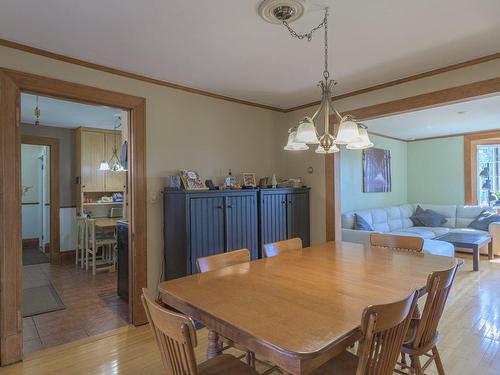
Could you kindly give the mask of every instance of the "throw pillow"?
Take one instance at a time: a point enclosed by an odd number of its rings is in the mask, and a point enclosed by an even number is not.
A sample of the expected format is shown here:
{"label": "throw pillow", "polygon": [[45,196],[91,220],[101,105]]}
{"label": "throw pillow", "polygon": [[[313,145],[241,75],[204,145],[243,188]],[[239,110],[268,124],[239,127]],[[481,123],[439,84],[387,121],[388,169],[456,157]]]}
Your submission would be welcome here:
{"label": "throw pillow", "polygon": [[484,210],[468,225],[468,228],[476,229],[486,231],[490,230],[489,229],[489,224],[493,222],[500,222],[500,216],[499,214],[495,214],[488,211]]}
{"label": "throw pillow", "polygon": [[410,218],[416,227],[417,226],[434,227],[438,227],[447,222],[445,216],[434,211],[430,209],[424,210],[418,205],[414,214]]}
{"label": "throw pillow", "polygon": [[364,218],[357,214],[354,214],[354,229],[357,230],[373,231],[372,227],[370,225]]}
{"label": "throw pillow", "polygon": [[417,207],[415,211],[411,217],[410,218],[411,221],[413,222],[414,226],[424,226],[418,218],[418,215],[425,212],[420,206],[421,205],[417,205]]}

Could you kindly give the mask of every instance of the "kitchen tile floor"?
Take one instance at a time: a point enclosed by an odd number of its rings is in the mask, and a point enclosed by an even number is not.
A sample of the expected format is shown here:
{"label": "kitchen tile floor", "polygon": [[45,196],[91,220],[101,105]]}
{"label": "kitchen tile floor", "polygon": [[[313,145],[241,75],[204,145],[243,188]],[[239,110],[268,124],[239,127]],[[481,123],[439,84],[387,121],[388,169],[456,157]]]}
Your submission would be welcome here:
{"label": "kitchen tile floor", "polygon": [[61,297],[66,309],[28,317],[23,319],[24,331],[24,354],[98,334],[127,325],[128,317],[128,304],[116,295],[117,273],[104,271],[92,276],[92,273],[75,267],[74,263],[59,265],[45,263],[23,267],[23,280],[26,285],[36,284],[37,278],[41,271],[51,282]]}

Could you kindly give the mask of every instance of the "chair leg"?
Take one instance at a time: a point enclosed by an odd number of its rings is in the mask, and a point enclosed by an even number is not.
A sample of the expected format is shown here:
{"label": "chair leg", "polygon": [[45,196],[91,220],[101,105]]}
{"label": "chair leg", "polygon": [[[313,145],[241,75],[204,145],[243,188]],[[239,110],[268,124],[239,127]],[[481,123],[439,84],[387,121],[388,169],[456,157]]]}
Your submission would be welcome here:
{"label": "chair leg", "polygon": [[88,257],[89,253],[88,255],[88,249],[86,249],[85,252],[85,267],[86,271],[88,271],[89,255]]}
{"label": "chair leg", "polygon": [[255,368],[255,354],[253,352],[249,351],[247,351],[245,357],[246,357],[246,361],[248,365],[252,368]]}
{"label": "chair leg", "polygon": [[97,248],[95,248],[94,247],[93,252],[92,256],[93,254],[92,269],[92,274],[95,275],[96,273],[96,266]]}
{"label": "chair leg", "polygon": [[434,357],[435,364],[439,375],[445,375],[445,373],[443,365],[436,345],[432,348],[432,352]]}
{"label": "chair leg", "polygon": [[410,356],[411,360],[411,366],[413,370],[416,375],[423,375],[423,374],[420,361],[419,356]]}

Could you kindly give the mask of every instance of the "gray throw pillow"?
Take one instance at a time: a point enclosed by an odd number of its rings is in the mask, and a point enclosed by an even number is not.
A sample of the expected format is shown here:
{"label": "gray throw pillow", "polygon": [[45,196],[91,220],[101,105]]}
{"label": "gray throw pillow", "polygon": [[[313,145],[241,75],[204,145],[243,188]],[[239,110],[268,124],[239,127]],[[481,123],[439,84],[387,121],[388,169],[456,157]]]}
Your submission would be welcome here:
{"label": "gray throw pillow", "polygon": [[417,226],[434,227],[438,227],[447,222],[445,216],[438,213],[430,209],[424,210],[418,205],[414,214],[410,218],[416,227]]}
{"label": "gray throw pillow", "polygon": [[476,218],[468,225],[468,229],[469,228],[480,230],[487,231],[489,230],[489,224],[493,222],[500,222],[500,216],[499,214],[495,214],[488,211],[484,210]]}
{"label": "gray throw pillow", "polygon": [[359,215],[358,214],[354,214],[354,229],[357,230],[373,231],[373,230],[369,223]]}

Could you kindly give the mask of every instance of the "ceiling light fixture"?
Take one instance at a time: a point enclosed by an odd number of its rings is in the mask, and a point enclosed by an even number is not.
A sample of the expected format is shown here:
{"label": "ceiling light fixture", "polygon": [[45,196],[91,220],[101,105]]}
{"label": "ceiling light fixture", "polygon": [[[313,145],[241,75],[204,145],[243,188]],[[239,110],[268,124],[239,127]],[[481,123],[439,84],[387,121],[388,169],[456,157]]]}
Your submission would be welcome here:
{"label": "ceiling light fixture", "polygon": [[39,126],[40,125],[40,121],[39,120],[41,115],[41,111],[39,107],[39,98],[40,97],[36,96],[36,106],[34,110],[34,114],[36,119],[34,124],[35,126]]}
{"label": "ceiling light fixture", "polygon": [[[317,145],[316,153],[321,154],[334,153],[339,151],[338,145],[346,145],[346,149],[353,149],[357,150],[372,147],[373,145],[369,138],[366,126],[358,122],[350,115],[341,115],[334,107],[332,101],[332,90],[336,82],[330,78],[330,74],[328,70],[328,21],[329,11],[326,7],[322,22],[307,33],[303,34],[299,34],[291,28],[289,23],[294,14],[294,8],[286,5],[282,2],[279,7],[275,8],[272,13],[277,20],[288,29],[292,37],[302,40],[302,39],[311,40],[314,32],[324,27],[324,63],[323,80],[318,83],[322,93],[322,99],[319,107],[311,117],[307,116],[299,122],[298,126],[289,129],[288,141],[284,149],[287,150],[306,150],[308,144]],[[322,113],[324,128],[323,133],[318,132],[315,122]],[[330,129],[330,115],[332,113],[338,118],[337,132],[333,123]],[[266,0],[261,4],[267,4],[270,0]]]}
{"label": "ceiling light fixture", "polygon": [[[99,169],[101,171],[105,171],[110,170],[116,172],[126,171],[117,155],[118,152],[116,140],[116,132],[113,137],[114,143],[112,151],[112,155],[109,161],[103,160],[100,162]],[[117,120],[117,124],[114,125],[114,129],[115,131],[122,126],[121,121],[121,115],[114,115]]]}

